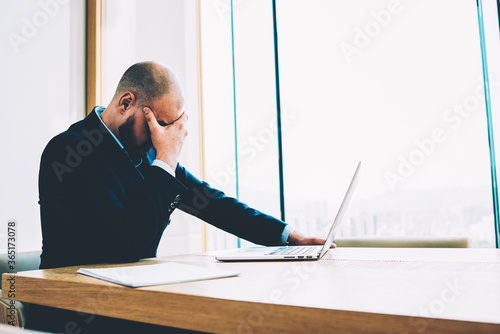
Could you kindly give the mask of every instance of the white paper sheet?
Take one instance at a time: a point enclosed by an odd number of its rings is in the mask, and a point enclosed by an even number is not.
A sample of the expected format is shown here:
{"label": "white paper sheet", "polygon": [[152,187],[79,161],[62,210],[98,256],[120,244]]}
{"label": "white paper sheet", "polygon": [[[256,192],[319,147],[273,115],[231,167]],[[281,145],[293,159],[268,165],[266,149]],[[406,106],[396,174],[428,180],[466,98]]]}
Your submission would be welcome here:
{"label": "white paper sheet", "polygon": [[80,268],[77,272],[81,274],[86,275],[119,284],[131,287],[138,287],[195,281],[202,280],[238,276],[240,273],[219,269],[203,267],[172,262],[167,262],[158,264],[108,268]]}

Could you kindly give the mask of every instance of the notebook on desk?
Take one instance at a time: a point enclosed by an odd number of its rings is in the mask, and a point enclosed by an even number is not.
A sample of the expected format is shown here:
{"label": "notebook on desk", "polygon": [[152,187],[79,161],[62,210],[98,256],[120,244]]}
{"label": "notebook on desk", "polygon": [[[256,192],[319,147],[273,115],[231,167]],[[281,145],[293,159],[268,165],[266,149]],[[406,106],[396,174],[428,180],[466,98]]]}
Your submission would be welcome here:
{"label": "notebook on desk", "polygon": [[220,261],[264,261],[269,260],[273,261],[278,260],[319,260],[324,256],[330,247],[340,224],[351,199],[359,178],[359,174],[361,165],[361,160],[358,164],[349,186],[335,218],[332,224],[328,235],[323,246],[288,246],[266,247],[254,247],[238,249],[234,252],[226,253],[215,258]]}
{"label": "notebook on desk", "polygon": [[119,284],[130,287],[138,287],[178,283],[229,277],[238,276],[240,272],[229,271],[216,268],[203,267],[173,262],[160,263],[148,265],[136,265],[119,267],[89,268],[80,268],[77,273]]}

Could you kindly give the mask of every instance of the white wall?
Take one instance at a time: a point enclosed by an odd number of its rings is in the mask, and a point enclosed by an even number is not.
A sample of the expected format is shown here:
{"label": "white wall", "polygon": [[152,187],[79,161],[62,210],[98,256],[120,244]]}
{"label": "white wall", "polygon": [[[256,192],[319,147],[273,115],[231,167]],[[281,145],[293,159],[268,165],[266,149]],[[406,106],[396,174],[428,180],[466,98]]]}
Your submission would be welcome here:
{"label": "white wall", "polygon": [[72,123],[84,116],[84,48],[85,6],[83,0],[26,0],[20,1],[0,0],[0,89],[2,93],[3,101],[0,113],[0,227],[0,253],[6,253],[7,222],[12,219],[17,220],[18,228],[16,244],[18,252],[41,249],[41,236],[38,197],[38,172],[41,153],[50,138],[64,130]]}

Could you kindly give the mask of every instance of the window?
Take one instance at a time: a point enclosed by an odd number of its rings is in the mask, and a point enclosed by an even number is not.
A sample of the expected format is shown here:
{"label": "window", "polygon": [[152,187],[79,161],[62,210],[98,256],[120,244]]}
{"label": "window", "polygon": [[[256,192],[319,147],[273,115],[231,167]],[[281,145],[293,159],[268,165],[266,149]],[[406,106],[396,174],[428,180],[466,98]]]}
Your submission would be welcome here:
{"label": "window", "polygon": [[[231,6],[229,1],[201,1],[202,70],[206,178],[208,183],[234,197],[269,214],[279,217],[280,213],[278,167],[276,162],[277,152],[276,119],[276,98],[274,78],[273,37],[269,30],[272,25],[272,14],[269,0],[233,1],[235,10],[233,21],[231,15]],[[208,230],[208,249],[237,247],[237,239],[210,226]],[[233,53],[235,62],[233,71]]]}
{"label": "window", "polygon": [[[473,247],[490,247],[494,245],[494,221],[490,162],[481,52],[476,1],[426,0],[416,2],[396,1],[311,1],[288,0],[276,2],[278,35],[280,95],[282,111],[285,218],[302,231],[323,236],[341,201],[357,162],[362,159],[364,167],[356,194],[338,236],[469,236]],[[267,213],[279,216],[279,187],[276,130],[276,101],[272,7],[269,1],[202,2],[202,41],[206,163],[208,181]],[[235,246],[234,239],[214,234],[211,247]],[[500,78],[490,77],[490,90],[500,89]]]}

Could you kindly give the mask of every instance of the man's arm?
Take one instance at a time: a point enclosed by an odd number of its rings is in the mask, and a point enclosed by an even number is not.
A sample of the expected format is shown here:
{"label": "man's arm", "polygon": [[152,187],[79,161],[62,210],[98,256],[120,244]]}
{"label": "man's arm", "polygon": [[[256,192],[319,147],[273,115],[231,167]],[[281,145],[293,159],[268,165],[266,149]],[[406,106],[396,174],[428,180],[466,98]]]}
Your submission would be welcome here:
{"label": "man's arm", "polygon": [[227,196],[222,192],[209,186],[208,183],[199,180],[179,164],[176,170],[176,178],[189,189],[189,193],[183,198],[178,208],[201,219],[225,231],[255,243],[265,245],[282,245],[281,236],[286,224],[281,221],[252,208],[234,198]]}
{"label": "man's arm", "polygon": [[178,166],[177,162],[187,133],[186,127],[187,115],[183,114],[177,121],[168,126],[161,126],[157,123],[154,113],[147,106],[143,110],[151,135],[151,139],[156,152],[156,159],[163,161],[174,169],[178,180],[189,189],[188,196],[184,196],[178,208],[226,231],[256,243],[270,245],[281,245],[281,235],[286,224],[272,217],[251,208],[233,198],[227,196],[222,192],[211,187],[206,183],[199,180],[182,167]]}
{"label": "man's arm", "polygon": [[[281,221],[249,207],[235,199],[228,197],[222,192],[211,187],[206,183],[199,180],[181,167],[177,167],[176,176],[190,191],[188,198],[183,198],[181,209],[196,216],[205,221],[226,231],[256,243],[267,245],[278,245],[283,244],[281,237],[286,224]],[[147,106],[143,110],[150,131],[153,145],[157,153],[156,159],[162,160],[173,168],[177,165],[178,158],[187,134],[186,127],[187,115],[183,114],[176,122],[167,127],[158,126],[155,116]],[[309,237],[295,230],[288,239],[289,244],[298,245],[324,245],[324,239]]]}

